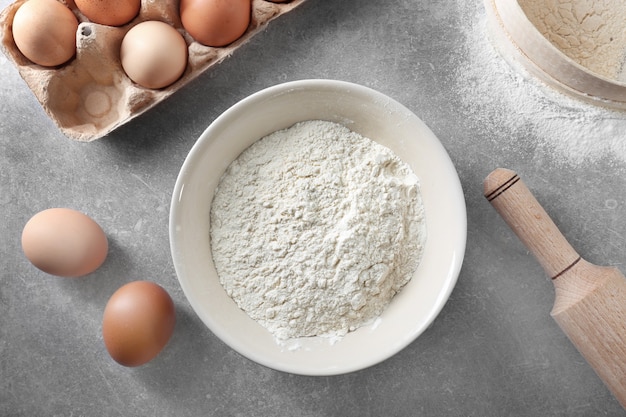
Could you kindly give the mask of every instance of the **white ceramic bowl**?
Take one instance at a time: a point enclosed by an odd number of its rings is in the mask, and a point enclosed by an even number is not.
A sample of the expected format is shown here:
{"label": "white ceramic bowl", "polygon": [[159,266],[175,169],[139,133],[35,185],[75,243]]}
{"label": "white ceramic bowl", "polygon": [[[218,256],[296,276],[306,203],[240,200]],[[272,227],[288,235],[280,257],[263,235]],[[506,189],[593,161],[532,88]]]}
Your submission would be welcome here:
{"label": "white ceramic bowl", "polygon": [[[183,165],[174,188],[170,216],[170,239],[173,261],[180,284],[191,306],[209,329],[228,345],[244,356],[265,366],[290,373],[309,375],[333,375],[359,370],[380,362],[400,351],[425,331],[442,309],[456,283],[463,259],[466,240],[466,215],[464,198],[457,173],[443,146],[423,122],[404,106],[384,95],[371,89],[350,83],[330,80],[303,80],[273,86],[247,97],[227,110],[208,127],[192,148]],[[353,130],[390,148],[403,160],[410,165],[420,180],[426,219],[427,239],[421,263],[414,277],[393,300],[375,324],[362,327],[338,340],[319,337],[303,338],[280,343],[264,328],[252,319],[229,298],[220,283],[212,260],[209,236],[209,213],[214,190],[224,170],[249,145],[270,133],[291,126],[298,121],[321,119],[341,123]]]}

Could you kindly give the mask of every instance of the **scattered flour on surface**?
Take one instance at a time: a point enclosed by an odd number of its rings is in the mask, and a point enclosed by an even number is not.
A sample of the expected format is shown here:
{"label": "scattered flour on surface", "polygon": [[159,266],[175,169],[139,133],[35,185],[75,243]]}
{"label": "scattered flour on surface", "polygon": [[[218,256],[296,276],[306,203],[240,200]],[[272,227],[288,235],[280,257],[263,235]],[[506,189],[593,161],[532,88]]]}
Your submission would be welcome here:
{"label": "scattered flour on surface", "polygon": [[549,156],[554,164],[578,166],[604,159],[622,165],[626,162],[626,112],[616,111],[574,99],[552,89],[527,72],[524,67],[498,45],[504,41],[489,27],[484,8],[474,9],[464,1],[458,8],[466,11],[468,23],[466,31],[465,60],[459,63],[456,75],[459,97],[466,111],[474,122],[481,124],[480,128],[494,129],[493,135],[498,147],[514,149],[518,138],[531,133],[536,151]]}
{"label": "scattered flour on surface", "polygon": [[269,135],[250,146],[230,165],[220,180],[211,208],[211,244],[214,262],[221,282],[227,293],[249,316],[267,328],[279,340],[312,336],[339,337],[376,319],[394,296],[410,280],[420,261],[426,236],[425,221],[418,179],[411,169],[387,148],[336,123],[308,120]]}

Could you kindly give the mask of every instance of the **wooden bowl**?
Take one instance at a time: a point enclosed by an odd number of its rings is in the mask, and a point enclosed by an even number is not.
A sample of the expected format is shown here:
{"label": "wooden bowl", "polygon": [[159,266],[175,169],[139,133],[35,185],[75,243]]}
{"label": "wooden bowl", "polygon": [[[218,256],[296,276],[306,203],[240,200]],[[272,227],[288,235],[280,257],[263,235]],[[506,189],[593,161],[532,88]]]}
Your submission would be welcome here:
{"label": "wooden bowl", "polygon": [[529,72],[557,90],[591,103],[618,109],[626,109],[626,74],[623,70],[624,51],[626,51],[626,33],[623,22],[626,18],[626,5],[613,5],[610,10],[601,10],[593,0],[574,0],[565,4],[534,0],[485,0],[486,13],[490,27],[500,43],[504,53],[511,53]]}

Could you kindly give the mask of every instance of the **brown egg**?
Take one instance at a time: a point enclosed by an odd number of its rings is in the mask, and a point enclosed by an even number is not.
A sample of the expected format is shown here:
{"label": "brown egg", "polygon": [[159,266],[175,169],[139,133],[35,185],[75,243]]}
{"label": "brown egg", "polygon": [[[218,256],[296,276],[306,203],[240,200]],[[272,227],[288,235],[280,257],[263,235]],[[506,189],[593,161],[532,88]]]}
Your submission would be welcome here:
{"label": "brown egg", "polygon": [[79,10],[92,22],[105,25],[114,26],[121,26],[131,21],[138,15],[141,4],[141,0],[75,0],[75,3]]}
{"label": "brown egg", "polygon": [[180,16],[184,28],[196,41],[206,46],[219,47],[228,45],[242,36],[250,25],[252,7],[251,0],[180,0]]}
{"label": "brown egg", "polygon": [[173,333],[175,325],[175,309],[174,304],[168,293],[158,284],[148,281],[134,281],[121,287],[111,296],[104,310],[102,327],[103,339],[108,352],[115,361],[124,366],[133,367],[142,365],[154,359],[166,345]]}
{"label": "brown egg", "polygon": [[12,25],[13,38],[17,47],[24,56],[36,64],[49,67],[63,64],[72,58],[76,51],[76,33],[78,26],[78,22],[74,14],[65,6],[56,0],[27,0],[15,13]]}
{"label": "brown egg", "polygon": [[120,58],[122,66],[127,75],[136,83],[147,88],[156,89],[166,87],[179,79],[186,69],[188,55],[187,45],[183,37],[178,31],[168,24],[160,21],[146,21],[136,25],[127,32],[122,41],[120,52]]}
{"label": "brown egg", "polygon": [[108,241],[106,235],[98,224],[88,216],[78,211],[67,208],[52,208],[40,212],[33,216],[26,224],[22,233],[21,241],[24,254],[34,266],[49,274],[65,277],[77,277],[89,274],[97,269],[105,261],[108,250]]}

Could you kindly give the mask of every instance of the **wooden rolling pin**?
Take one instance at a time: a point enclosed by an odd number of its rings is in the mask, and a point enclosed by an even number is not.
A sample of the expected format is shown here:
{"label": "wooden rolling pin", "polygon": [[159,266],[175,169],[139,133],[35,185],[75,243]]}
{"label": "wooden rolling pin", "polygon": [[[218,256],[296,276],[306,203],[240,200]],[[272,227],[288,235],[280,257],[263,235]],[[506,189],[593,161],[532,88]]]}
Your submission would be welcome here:
{"label": "wooden rolling pin", "polygon": [[626,407],[626,277],[615,268],[594,265],[584,260],[571,246],[517,174],[511,170],[498,168],[484,180],[484,195],[525,245],[534,255],[552,280],[555,290],[555,300],[551,314],[560,327],[625,409]]}

